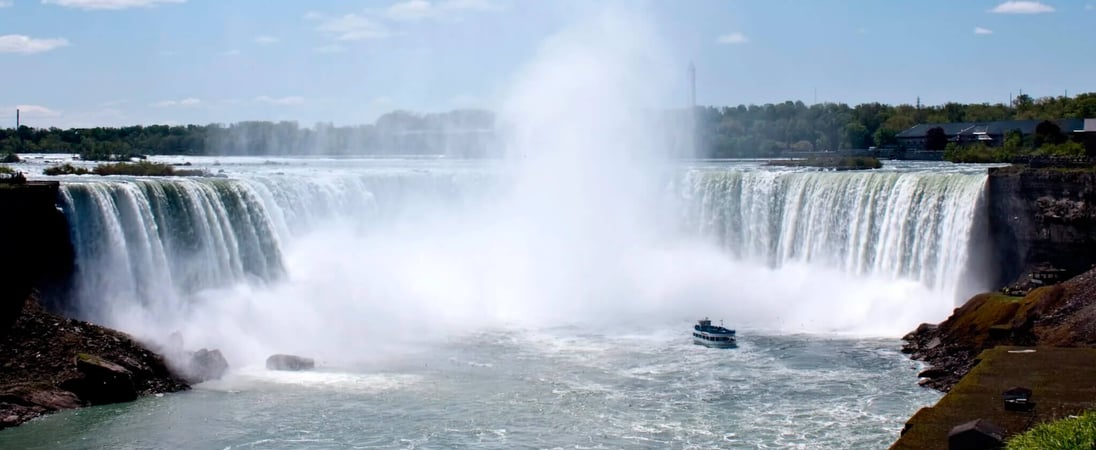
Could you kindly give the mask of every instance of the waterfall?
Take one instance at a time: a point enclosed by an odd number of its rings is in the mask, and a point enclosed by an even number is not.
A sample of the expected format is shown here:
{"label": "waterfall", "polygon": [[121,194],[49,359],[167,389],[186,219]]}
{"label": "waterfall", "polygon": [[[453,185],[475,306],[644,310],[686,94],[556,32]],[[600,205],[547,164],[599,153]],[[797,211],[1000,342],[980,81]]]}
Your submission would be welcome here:
{"label": "waterfall", "polygon": [[[199,292],[241,285],[264,286],[292,277],[284,255],[309,234],[339,232],[324,239],[346,239],[344,246],[323,251],[362,252],[375,265],[379,256],[370,246],[382,245],[398,259],[400,248],[421,252],[440,246],[445,251],[478,252],[465,246],[483,239],[479,253],[499,254],[515,260],[480,262],[487,272],[474,276],[468,267],[434,268],[452,276],[494,277],[496,271],[552,263],[503,245],[522,245],[531,229],[509,229],[524,221],[546,219],[535,214],[507,223],[506,209],[491,208],[512,180],[497,166],[445,164],[425,168],[359,167],[319,172],[244,171],[230,178],[72,178],[62,183],[61,206],[69,221],[77,259],[77,313],[108,324],[119,320],[112,308],[130,309],[155,306],[156,314],[174,314]],[[792,266],[855,278],[892,279],[918,283],[945,297],[961,295],[975,219],[986,178],[984,173],[901,169],[863,172],[828,172],[734,166],[672,170],[668,193],[676,214],[663,214],[690,240],[714,244],[727,260],[775,270]],[[498,290],[522,281],[536,284],[544,274],[527,273],[517,280],[497,278]],[[552,229],[559,224],[536,224],[541,240],[576,230]],[[588,252],[580,247],[547,253],[554,258],[578,258]],[[535,201],[526,202],[520,215],[538,211]],[[337,255],[342,264],[356,264],[355,255]],[[333,223],[347,224],[350,234],[331,229]],[[663,208],[662,199],[651,199],[651,208]],[[372,236],[367,246],[354,236]],[[354,277],[377,276],[364,269]],[[311,249],[308,257],[323,259]]]}
{"label": "waterfall", "polygon": [[109,321],[105,308],[120,304],[168,303],[204,289],[222,287],[241,282],[264,284],[285,276],[283,247],[294,238],[315,229],[320,222],[339,220],[354,221],[363,230],[380,215],[396,216],[404,213],[401,204],[425,205],[424,199],[451,204],[460,201],[461,193],[478,187],[474,176],[470,182],[451,174],[425,174],[406,172],[301,177],[281,174],[256,174],[240,178],[116,178],[62,182],[60,205],[69,222],[76,255],[76,305],[69,305],[84,317]]}
{"label": "waterfall", "polygon": [[684,224],[690,231],[715,239],[726,252],[738,259],[778,268],[792,262],[831,268],[859,276],[884,276],[919,281],[933,290],[955,293],[965,273],[974,220],[986,179],[985,174],[887,171],[847,172],[740,170],[693,170],[686,175],[676,190],[686,210]]}
{"label": "waterfall", "polygon": [[157,179],[138,179],[125,181],[63,183],[61,193],[61,206],[70,223],[72,240],[76,250],[77,292],[80,297],[94,300],[80,303],[77,308],[96,318],[95,306],[103,302],[128,301],[147,303],[156,299],[246,279],[268,281],[279,277],[284,271],[275,219],[257,191],[242,183],[229,180]]}

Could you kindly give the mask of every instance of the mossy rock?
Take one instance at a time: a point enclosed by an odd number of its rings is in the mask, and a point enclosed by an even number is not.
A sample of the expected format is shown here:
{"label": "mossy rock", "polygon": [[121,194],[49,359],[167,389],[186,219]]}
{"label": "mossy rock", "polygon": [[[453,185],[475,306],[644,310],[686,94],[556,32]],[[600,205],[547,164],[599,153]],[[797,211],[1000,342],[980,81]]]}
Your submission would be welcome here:
{"label": "mossy rock", "polygon": [[65,383],[65,388],[73,392],[81,399],[95,405],[134,401],[137,397],[137,392],[134,385],[132,373],[122,366],[95,355],[83,353],[78,353],[75,358],[75,364],[82,377]]}

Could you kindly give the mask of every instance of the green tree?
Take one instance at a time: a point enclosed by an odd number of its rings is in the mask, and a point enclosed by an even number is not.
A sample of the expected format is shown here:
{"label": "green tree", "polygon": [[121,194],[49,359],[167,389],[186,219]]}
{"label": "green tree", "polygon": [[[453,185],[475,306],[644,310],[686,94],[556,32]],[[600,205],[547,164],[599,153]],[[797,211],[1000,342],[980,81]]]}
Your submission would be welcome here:
{"label": "green tree", "polygon": [[891,129],[885,128],[879,128],[875,133],[873,137],[876,146],[881,147],[894,147],[898,145],[897,132]]}
{"label": "green tree", "polygon": [[939,127],[930,128],[926,133],[926,141],[925,148],[928,150],[945,150],[945,148],[948,144],[948,138],[946,133],[943,128]]}
{"label": "green tree", "polygon": [[872,146],[871,137],[867,128],[862,124],[858,122],[854,122],[847,124],[844,128],[844,145],[848,148],[867,148]]}
{"label": "green tree", "polygon": [[1035,131],[1034,146],[1037,148],[1047,144],[1057,145],[1065,142],[1068,138],[1063,134],[1059,125],[1048,120],[1045,120],[1037,125]]}

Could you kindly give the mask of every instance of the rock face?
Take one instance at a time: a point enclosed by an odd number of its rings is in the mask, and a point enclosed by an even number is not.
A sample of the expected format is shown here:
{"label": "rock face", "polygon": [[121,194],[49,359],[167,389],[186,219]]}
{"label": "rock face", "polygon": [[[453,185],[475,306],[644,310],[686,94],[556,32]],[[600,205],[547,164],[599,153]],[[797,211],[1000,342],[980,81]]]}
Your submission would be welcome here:
{"label": "rock face", "polygon": [[988,208],[988,225],[993,251],[991,259],[995,264],[993,286],[1000,286],[1010,283],[1034,267],[1045,264],[1064,269],[1071,276],[1087,271],[1096,263],[1096,172],[1058,168],[1029,168],[1018,166],[989,169],[986,197]]}
{"label": "rock face", "polygon": [[906,343],[902,350],[914,359],[926,361],[932,366],[921,373],[923,384],[946,392],[978,362],[976,355],[997,345],[1032,346],[1096,347],[1096,268],[1073,278],[1061,284],[1039,288],[1022,297],[1012,297],[994,293],[979,294],[954,311],[950,317],[939,325],[924,324],[904,337]]}
{"label": "rock face", "polygon": [[132,401],[137,398],[137,393],[133,383],[133,377],[130,371],[119,365],[94,355],[79,353],[75,359],[77,370],[82,374],[81,378],[65,385],[80,398],[93,405],[97,405]]}
{"label": "rock face", "polygon": [[226,372],[229,366],[226,360],[218,349],[210,350],[202,348],[190,356],[187,366],[182,371],[187,381],[194,384],[212,380],[220,379]]}
{"label": "rock face", "polygon": [[49,291],[65,289],[64,285],[71,274],[74,256],[66,219],[56,206],[59,185],[55,182],[30,182],[16,185],[0,184],[0,236],[4,243],[4,255],[0,257],[0,339],[4,336],[18,317],[24,302],[35,287]]}
{"label": "rock face", "polygon": [[315,364],[313,359],[299,356],[283,354],[276,354],[269,357],[266,361],[266,368],[270,370],[296,371],[313,369]]}
{"label": "rock face", "polygon": [[0,337],[0,428],[17,425],[40,415],[59,410],[81,406],[131,400],[142,395],[180,391],[188,388],[187,384],[169,371],[163,359],[122,333],[77,320],[67,319],[44,311],[33,297],[25,301],[23,312],[5,337]]}

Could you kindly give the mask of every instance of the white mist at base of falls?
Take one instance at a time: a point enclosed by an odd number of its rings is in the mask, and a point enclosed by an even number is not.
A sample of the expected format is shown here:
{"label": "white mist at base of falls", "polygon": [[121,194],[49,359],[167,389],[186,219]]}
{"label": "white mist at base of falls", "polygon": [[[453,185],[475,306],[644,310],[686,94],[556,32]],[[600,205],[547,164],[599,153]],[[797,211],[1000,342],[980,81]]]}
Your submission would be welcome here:
{"label": "white mist at base of falls", "polygon": [[[985,175],[974,169],[958,171],[944,164],[898,167],[875,172],[840,173],[761,168],[754,163],[709,163],[662,173],[660,198],[650,200],[652,214],[660,216],[657,233],[620,229],[628,225],[607,217],[602,227],[587,228],[588,221],[547,221],[534,203],[516,215],[513,198],[498,194],[513,178],[506,164],[351,160],[289,160],[294,168],[273,169],[259,161],[229,167],[230,180],[111,180],[64,183],[65,213],[83,225],[77,245],[81,307],[86,316],[157,342],[178,329],[189,347],[219,347],[235,361],[256,361],[275,352],[294,352],[334,360],[352,360],[393,353],[458,334],[493,328],[578,326],[593,329],[656,327],[711,316],[739,329],[781,333],[835,333],[898,336],[924,321],[940,321],[970,288],[964,285],[969,242]],[[272,237],[256,253],[277,255],[279,272],[265,274],[252,268],[183,279],[173,274],[175,267],[217,267],[223,261],[264,261],[234,256],[247,248],[225,234],[250,233],[262,222]],[[246,208],[150,208],[143,214],[118,214],[124,205],[157,204],[150,194],[165,191],[190,192],[197,196],[184,204],[229,202],[247,198]],[[198,251],[218,242],[238,243],[219,252]],[[800,201],[804,191],[819,199],[839,199],[827,203]],[[233,188],[209,189],[189,185],[227,183]],[[233,214],[194,214],[199,211],[232,209]],[[769,205],[768,214],[749,213],[758,205]],[[88,223],[117,223],[109,227],[87,227]],[[170,242],[186,238],[188,246]]]}

